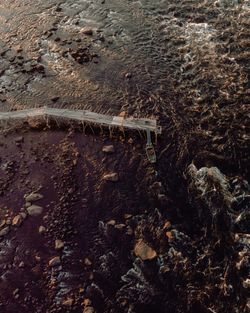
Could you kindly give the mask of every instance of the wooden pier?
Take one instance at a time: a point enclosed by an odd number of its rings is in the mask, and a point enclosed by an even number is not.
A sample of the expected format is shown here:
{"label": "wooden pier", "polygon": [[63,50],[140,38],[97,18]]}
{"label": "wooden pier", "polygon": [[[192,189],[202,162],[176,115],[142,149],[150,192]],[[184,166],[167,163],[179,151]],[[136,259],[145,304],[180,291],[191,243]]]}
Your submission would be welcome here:
{"label": "wooden pier", "polygon": [[39,117],[47,120],[51,118],[56,120],[59,119],[66,119],[71,120],[78,121],[86,125],[91,124],[97,125],[103,127],[107,127],[111,130],[117,127],[123,131],[126,129],[141,131],[146,132],[147,137],[146,152],[149,162],[154,163],[156,162],[156,156],[155,152],[154,147],[151,140],[151,132],[155,133],[156,136],[161,133],[161,127],[157,125],[157,121],[154,119],[142,118],[138,118],[118,116],[113,116],[95,113],[90,111],[84,110],[78,110],[60,109],[44,107],[43,108],[20,110],[16,111],[4,112],[0,112],[0,122],[7,123],[14,120],[25,120],[31,118]]}
{"label": "wooden pier", "polygon": [[148,131],[152,132],[156,134],[161,134],[161,127],[157,126],[157,121],[153,119],[143,118],[122,117],[118,116],[113,116],[95,113],[90,111],[84,110],[77,110],[61,109],[51,108],[43,107],[45,108],[31,109],[22,110],[7,112],[0,112],[0,121],[5,121],[19,119],[25,119],[34,117],[55,118],[64,118],[79,121],[85,123],[91,123],[97,125],[109,127],[117,127],[127,129],[142,131]]}

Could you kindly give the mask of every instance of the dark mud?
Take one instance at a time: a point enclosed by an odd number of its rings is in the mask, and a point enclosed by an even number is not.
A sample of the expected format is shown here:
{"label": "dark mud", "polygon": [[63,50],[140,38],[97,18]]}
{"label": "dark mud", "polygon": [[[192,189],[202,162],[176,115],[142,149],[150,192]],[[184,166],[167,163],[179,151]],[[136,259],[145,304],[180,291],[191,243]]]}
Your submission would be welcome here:
{"label": "dark mud", "polygon": [[[84,136],[79,129],[75,131],[17,129],[17,133],[9,132],[1,138],[0,177],[1,230],[7,227],[9,232],[2,237],[0,252],[1,274],[0,288],[1,312],[112,312],[231,313],[249,312],[249,141],[249,49],[250,9],[248,1],[138,1],[0,1],[0,111],[42,106],[90,109],[97,112],[116,114],[125,110],[128,115],[157,117],[164,130],[156,148],[158,163],[153,167],[148,164],[143,147],[144,141],[136,135],[130,140],[130,135],[111,138],[104,134]],[[19,227],[8,225],[16,214],[26,211],[23,195],[38,190],[45,197],[36,203],[44,208],[43,214],[37,217],[28,216]],[[109,144],[114,144],[116,153],[107,155],[102,152],[105,137]],[[104,181],[104,175],[113,172],[119,173],[119,182]],[[49,262],[54,256],[60,256],[60,264],[50,267]],[[64,249],[55,250],[55,239],[64,241]],[[47,230],[40,235],[38,229],[42,224]]]}
{"label": "dark mud", "polygon": [[[67,305],[62,305],[68,298],[72,298],[75,307],[72,311],[80,311],[86,288],[94,280],[93,265],[95,255],[92,250],[98,233],[100,221],[108,222],[108,218],[112,217],[121,224],[125,222],[125,214],[136,214],[144,212],[145,208],[150,206],[150,202],[143,190],[149,188],[147,180],[144,178],[146,167],[150,170],[140,144],[135,141],[133,145],[113,139],[115,153],[108,155],[102,152],[102,146],[110,144],[110,140],[72,132],[67,135],[64,131],[48,131],[24,132],[13,133],[1,138],[1,222],[1,228],[10,227],[9,232],[1,243],[1,279],[0,286],[1,312],[53,312],[53,306],[62,306],[63,313]],[[42,216],[26,216],[19,227],[7,224],[22,211],[27,213],[24,196],[34,191],[41,193],[45,197],[35,203],[44,208]],[[119,182],[108,182],[103,179],[104,174],[119,172]],[[49,260],[56,256],[61,256],[61,268],[49,268]],[[118,234],[128,241],[131,235],[123,233],[127,227],[125,223],[121,229],[117,229]],[[55,242],[58,238],[64,242],[63,251],[55,251]],[[130,261],[123,259],[120,264],[128,265]],[[39,232],[40,225],[45,227],[44,233]],[[91,264],[86,265],[86,258],[90,258]],[[124,245],[124,252],[128,253]]]}

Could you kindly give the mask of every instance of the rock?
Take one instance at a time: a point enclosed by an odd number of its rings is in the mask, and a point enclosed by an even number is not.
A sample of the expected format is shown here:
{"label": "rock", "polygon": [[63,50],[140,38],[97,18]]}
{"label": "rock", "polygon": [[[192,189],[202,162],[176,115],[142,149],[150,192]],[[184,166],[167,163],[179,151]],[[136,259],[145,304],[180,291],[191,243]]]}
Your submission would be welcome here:
{"label": "rock", "polygon": [[8,226],[4,228],[0,231],[0,237],[4,236],[8,234],[10,230],[9,226]]}
{"label": "rock", "polygon": [[56,250],[60,250],[64,248],[64,242],[61,240],[57,239],[56,241],[55,239],[55,248]]}
{"label": "rock", "polygon": [[74,304],[74,300],[71,298],[67,298],[69,299],[64,300],[62,304],[65,306],[70,307]]}
{"label": "rock", "polygon": [[125,78],[129,79],[132,78],[132,73],[129,72],[125,74]]}
{"label": "rock", "polygon": [[15,216],[12,221],[12,225],[18,227],[22,224],[23,220],[22,216],[21,215],[20,213],[19,215]]}
{"label": "rock", "polygon": [[57,266],[61,264],[61,261],[59,256],[55,256],[57,257],[53,257],[49,262],[49,267],[53,267]]}
{"label": "rock", "polygon": [[3,219],[0,223],[0,228],[1,228],[6,225],[6,221],[4,220]]}
{"label": "rock", "polygon": [[107,181],[117,182],[119,179],[118,174],[116,173],[110,173],[112,174],[107,174],[103,176],[103,179]]}
{"label": "rock", "polygon": [[60,98],[59,96],[54,96],[56,97],[51,98],[52,103],[53,102],[57,102]]}
{"label": "rock", "polygon": [[143,261],[147,260],[151,260],[155,258],[157,255],[156,251],[154,250],[147,244],[142,240],[139,240],[136,245],[134,249],[134,252],[136,256],[141,258]]}
{"label": "rock", "polygon": [[26,219],[27,215],[25,212],[21,212],[20,214],[23,220]]}
{"label": "rock", "polygon": [[172,231],[167,231],[166,234],[167,239],[168,237],[169,242],[172,242],[174,239],[174,235]]}
{"label": "rock", "polygon": [[122,230],[126,228],[126,225],[124,224],[119,224],[115,225],[115,228],[119,230]]}
{"label": "rock", "polygon": [[28,202],[32,202],[30,203],[43,199],[43,195],[42,195],[38,193],[31,193],[31,194],[25,197],[25,201]]}
{"label": "rock", "polygon": [[6,225],[11,225],[12,223],[11,219],[9,217],[6,221]]}
{"label": "rock", "polygon": [[247,310],[250,310],[250,298],[248,299],[247,300],[246,306]]}
{"label": "rock", "polygon": [[133,215],[131,214],[124,214],[124,218],[127,219],[129,219],[133,217]]}
{"label": "rock", "polygon": [[83,303],[84,307],[89,306],[91,306],[91,300],[87,298],[83,300]]}
{"label": "rock", "polygon": [[83,27],[85,28],[81,29],[81,33],[87,35],[91,36],[92,34],[93,36],[93,29],[88,27]]}
{"label": "rock", "polygon": [[126,234],[130,236],[133,235],[134,231],[133,230],[129,225],[127,228]]}
{"label": "rock", "polygon": [[18,266],[20,268],[24,268],[25,265],[23,261],[21,261]]}
{"label": "rock", "polygon": [[42,214],[43,210],[43,208],[39,206],[35,205],[31,205],[31,206],[27,208],[27,211],[30,216],[36,217]]}
{"label": "rock", "polygon": [[83,313],[95,313],[95,311],[93,307],[89,306],[88,306],[84,308]]}
{"label": "rock", "polygon": [[46,228],[44,226],[40,226],[38,230],[39,234],[42,234],[46,232]]}
{"label": "rock", "polygon": [[84,263],[86,266],[91,266],[92,264],[91,260],[89,258],[85,258]]}
{"label": "rock", "polygon": [[250,280],[248,277],[247,279],[243,281],[243,288],[248,289],[250,289]]}
{"label": "rock", "polygon": [[102,151],[105,153],[109,154],[114,153],[114,146],[112,145],[107,145],[103,147]]}
{"label": "rock", "polygon": [[32,117],[28,117],[27,121],[30,128],[33,129],[41,129],[43,128],[45,124],[43,120],[44,119],[42,119],[38,117],[34,117],[30,116]]}
{"label": "rock", "polygon": [[20,143],[24,141],[24,140],[23,136],[18,136],[20,137],[16,137],[15,140],[16,143]]}
{"label": "rock", "polygon": [[41,262],[41,256],[37,255],[34,256],[36,257],[34,257],[36,262],[38,263]]}
{"label": "rock", "polygon": [[108,225],[114,226],[116,223],[116,221],[115,220],[111,220],[107,222],[107,226]]}
{"label": "rock", "polygon": [[170,221],[166,221],[163,228],[165,230],[171,228],[171,226],[172,226]]}

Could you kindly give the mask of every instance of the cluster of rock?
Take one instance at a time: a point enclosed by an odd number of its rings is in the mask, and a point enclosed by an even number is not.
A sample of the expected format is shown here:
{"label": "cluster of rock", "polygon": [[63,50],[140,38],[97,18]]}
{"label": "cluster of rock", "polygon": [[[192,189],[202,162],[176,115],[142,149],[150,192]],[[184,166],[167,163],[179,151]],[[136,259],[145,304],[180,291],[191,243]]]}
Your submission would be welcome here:
{"label": "cluster of rock", "polygon": [[42,214],[43,210],[43,207],[33,204],[33,203],[42,199],[43,199],[43,195],[38,193],[32,193],[28,195],[24,197],[24,198],[26,202],[24,206],[26,208],[21,208],[20,213],[19,213],[12,218],[7,216],[9,215],[7,213],[6,219],[2,220],[0,224],[0,237],[3,237],[9,233],[11,229],[11,227],[20,227],[24,221],[27,217],[28,216],[37,217]]}

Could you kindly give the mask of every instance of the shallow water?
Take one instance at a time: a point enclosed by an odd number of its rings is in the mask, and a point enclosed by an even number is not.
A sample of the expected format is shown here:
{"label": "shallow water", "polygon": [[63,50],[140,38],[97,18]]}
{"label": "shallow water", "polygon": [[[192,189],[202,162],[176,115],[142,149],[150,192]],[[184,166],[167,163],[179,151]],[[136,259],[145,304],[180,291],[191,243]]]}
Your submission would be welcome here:
{"label": "shallow water", "polygon": [[[235,40],[240,35],[240,44],[245,44],[239,27],[233,28],[232,22],[240,17],[239,26],[246,27],[249,10],[248,1],[198,1],[170,1],[157,0],[152,2],[147,0],[137,1],[81,1],[29,1],[1,1],[0,8],[1,55],[0,80],[0,99],[1,109],[54,105],[58,107],[85,108],[95,111],[116,113],[124,109],[130,114],[148,115],[157,114],[163,108],[167,107],[184,95],[193,104],[214,100],[228,102],[230,97],[245,81],[245,71],[235,57],[238,47],[228,50],[227,45],[230,36],[229,31],[233,31]],[[82,53],[86,60],[80,65],[71,55],[79,53],[79,49],[87,49]],[[94,32],[93,36],[84,35],[81,31],[85,27],[90,27]],[[206,94],[214,87],[213,97],[208,98]],[[232,80],[228,85],[224,80]],[[55,97],[59,97],[57,101],[52,101]],[[24,49],[18,53],[19,49]]]}

